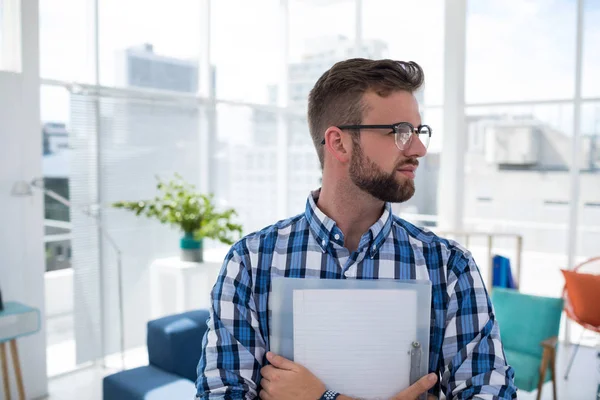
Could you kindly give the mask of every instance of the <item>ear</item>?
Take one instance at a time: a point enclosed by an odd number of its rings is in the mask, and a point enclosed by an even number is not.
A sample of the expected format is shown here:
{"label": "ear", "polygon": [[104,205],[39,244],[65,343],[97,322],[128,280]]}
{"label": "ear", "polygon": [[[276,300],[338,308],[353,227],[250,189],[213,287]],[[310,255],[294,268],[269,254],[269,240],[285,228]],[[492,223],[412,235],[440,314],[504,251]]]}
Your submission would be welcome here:
{"label": "ear", "polygon": [[351,138],[346,134],[336,127],[329,127],[326,131],[324,136],[325,142],[324,146],[326,151],[333,155],[340,163],[346,163],[350,160],[351,152]]}

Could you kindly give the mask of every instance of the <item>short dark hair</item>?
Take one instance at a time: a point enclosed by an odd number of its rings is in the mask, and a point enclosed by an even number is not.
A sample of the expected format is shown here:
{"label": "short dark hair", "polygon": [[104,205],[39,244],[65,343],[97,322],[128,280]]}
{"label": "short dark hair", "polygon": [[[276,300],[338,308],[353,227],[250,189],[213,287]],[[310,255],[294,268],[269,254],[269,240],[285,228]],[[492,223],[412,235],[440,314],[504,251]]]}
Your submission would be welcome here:
{"label": "short dark hair", "polygon": [[364,93],[368,91],[374,91],[383,98],[393,92],[403,90],[413,93],[422,86],[424,79],[423,70],[417,63],[391,60],[390,59],[374,60],[359,58],[353,58],[336,63],[318,79],[308,98],[308,121],[310,133],[322,167],[324,163],[324,148],[321,143],[325,132],[328,127],[344,124],[353,125],[361,123],[365,107],[361,100]]}

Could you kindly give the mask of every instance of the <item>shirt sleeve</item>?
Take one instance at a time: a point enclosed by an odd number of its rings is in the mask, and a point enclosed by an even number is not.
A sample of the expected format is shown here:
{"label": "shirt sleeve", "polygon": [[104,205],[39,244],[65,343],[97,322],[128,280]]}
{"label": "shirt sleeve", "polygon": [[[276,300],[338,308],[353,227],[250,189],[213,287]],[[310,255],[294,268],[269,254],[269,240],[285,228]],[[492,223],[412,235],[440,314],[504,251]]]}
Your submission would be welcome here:
{"label": "shirt sleeve", "polygon": [[451,257],[452,265],[448,265],[448,279],[447,283],[448,303],[446,318],[446,326],[442,348],[443,369],[441,373],[441,386],[448,399],[483,399],[488,400],[516,398],[517,389],[514,384],[514,370],[507,364],[501,341],[499,329],[490,300],[478,268],[470,254],[466,253],[461,257]]}
{"label": "shirt sleeve", "polygon": [[266,343],[260,331],[258,316],[254,300],[252,279],[250,270],[243,261],[238,252],[232,249],[227,256],[216,283],[211,293],[211,305],[208,329],[203,339],[201,356],[198,366],[198,377],[196,382],[197,398],[202,400],[217,399],[257,399],[257,389],[260,378],[261,364],[266,352]]}

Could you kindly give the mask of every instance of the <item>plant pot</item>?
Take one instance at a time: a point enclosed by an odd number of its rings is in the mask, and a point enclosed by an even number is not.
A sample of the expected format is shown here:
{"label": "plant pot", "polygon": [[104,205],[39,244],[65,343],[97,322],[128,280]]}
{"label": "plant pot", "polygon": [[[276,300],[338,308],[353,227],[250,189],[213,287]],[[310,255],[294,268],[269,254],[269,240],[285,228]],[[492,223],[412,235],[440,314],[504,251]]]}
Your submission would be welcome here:
{"label": "plant pot", "polygon": [[180,241],[181,255],[181,260],[191,262],[203,262],[203,244],[202,240],[195,240],[192,233],[185,233],[184,237],[182,237]]}

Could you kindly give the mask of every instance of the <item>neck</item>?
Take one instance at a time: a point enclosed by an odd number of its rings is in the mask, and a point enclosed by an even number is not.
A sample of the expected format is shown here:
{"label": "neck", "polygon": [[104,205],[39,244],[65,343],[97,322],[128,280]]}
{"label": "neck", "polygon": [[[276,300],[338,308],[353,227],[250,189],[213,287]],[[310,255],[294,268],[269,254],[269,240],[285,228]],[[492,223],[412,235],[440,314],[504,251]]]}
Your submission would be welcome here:
{"label": "neck", "polygon": [[321,211],[325,213],[328,217],[335,221],[339,229],[343,232],[345,239],[345,247],[352,252],[356,250],[361,237],[381,216],[384,208],[384,202],[375,198],[356,187],[351,181],[340,179],[328,179],[323,175],[323,183],[317,205]]}

